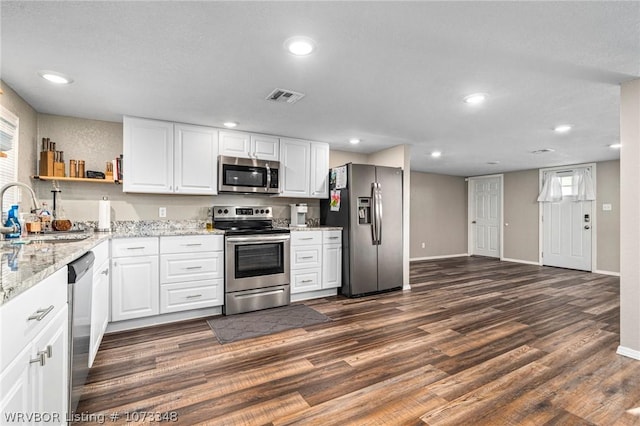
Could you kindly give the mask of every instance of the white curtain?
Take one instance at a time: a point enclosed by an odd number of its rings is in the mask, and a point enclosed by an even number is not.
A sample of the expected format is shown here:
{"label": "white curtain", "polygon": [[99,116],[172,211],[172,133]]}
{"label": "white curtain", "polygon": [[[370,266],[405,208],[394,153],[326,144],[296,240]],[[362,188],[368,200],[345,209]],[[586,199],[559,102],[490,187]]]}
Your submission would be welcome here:
{"label": "white curtain", "polygon": [[537,199],[538,202],[557,202],[562,200],[562,190],[560,178],[556,172],[546,172],[544,175],[543,186],[541,191]]}
{"label": "white curtain", "polygon": [[575,201],[584,201],[595,200],[595,193],[593,183],[589,169],[578,169],[574,171],[572,184],[573,186],[572,190],[572,194],[576,196]]}

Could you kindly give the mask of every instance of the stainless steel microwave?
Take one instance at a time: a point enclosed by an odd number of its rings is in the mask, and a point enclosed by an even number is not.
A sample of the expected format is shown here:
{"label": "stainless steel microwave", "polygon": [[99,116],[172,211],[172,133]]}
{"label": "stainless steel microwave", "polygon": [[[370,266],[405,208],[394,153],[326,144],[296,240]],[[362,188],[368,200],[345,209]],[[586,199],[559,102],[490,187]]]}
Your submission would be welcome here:
{"label": "stainless steel microwave", "polygon": [[224,156],[220,155],[219,158],[218,172],[219,170],[218,188],[219,192],[278,194],[280,192],[279,187],[279,171],[280,163],[277,161],[272,161],[253,159]]}

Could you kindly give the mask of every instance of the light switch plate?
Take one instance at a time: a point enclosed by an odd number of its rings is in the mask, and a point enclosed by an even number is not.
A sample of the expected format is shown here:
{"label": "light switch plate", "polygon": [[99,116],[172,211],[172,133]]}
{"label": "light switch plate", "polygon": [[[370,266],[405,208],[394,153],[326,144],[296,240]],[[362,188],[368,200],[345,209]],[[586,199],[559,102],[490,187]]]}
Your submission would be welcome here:
{"label": "light switch plate", "polygon": [[602,206],[602,210],[605,211],[611,211],[612,209],[612,205],[609,203],[603,203]]}
{"label": "light switch plate", "polygon": [[166,207],[159,207],[159,209],[158,213],[160,218],[165,218],[167,213]]}

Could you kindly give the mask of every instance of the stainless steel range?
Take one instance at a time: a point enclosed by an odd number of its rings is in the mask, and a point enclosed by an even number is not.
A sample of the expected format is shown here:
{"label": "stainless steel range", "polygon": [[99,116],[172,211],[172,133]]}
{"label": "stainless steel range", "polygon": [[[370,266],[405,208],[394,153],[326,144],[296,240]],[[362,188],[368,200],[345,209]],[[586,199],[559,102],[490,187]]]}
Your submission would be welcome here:
{"label": "stainless steel range", "polygon": [[272,208],[264,206],[213,206],[213,219],[215,228],[225,230],[225,302],[222,314],[228,315],[287,305],[290,303],[290,233],[288,229],[274,228]]}

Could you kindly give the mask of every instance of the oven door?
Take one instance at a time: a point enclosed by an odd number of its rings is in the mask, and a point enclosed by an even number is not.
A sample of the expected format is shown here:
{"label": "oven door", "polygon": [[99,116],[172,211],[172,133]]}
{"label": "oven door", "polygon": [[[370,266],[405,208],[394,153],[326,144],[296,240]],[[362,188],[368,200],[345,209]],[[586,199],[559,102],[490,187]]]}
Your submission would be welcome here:
{"label": "oven door", "polygon": [[266,235],[240,235],[226,237],[225,265],[226,274],[225,292],[233,292],[290,284],[290,234],[268,234]]}

